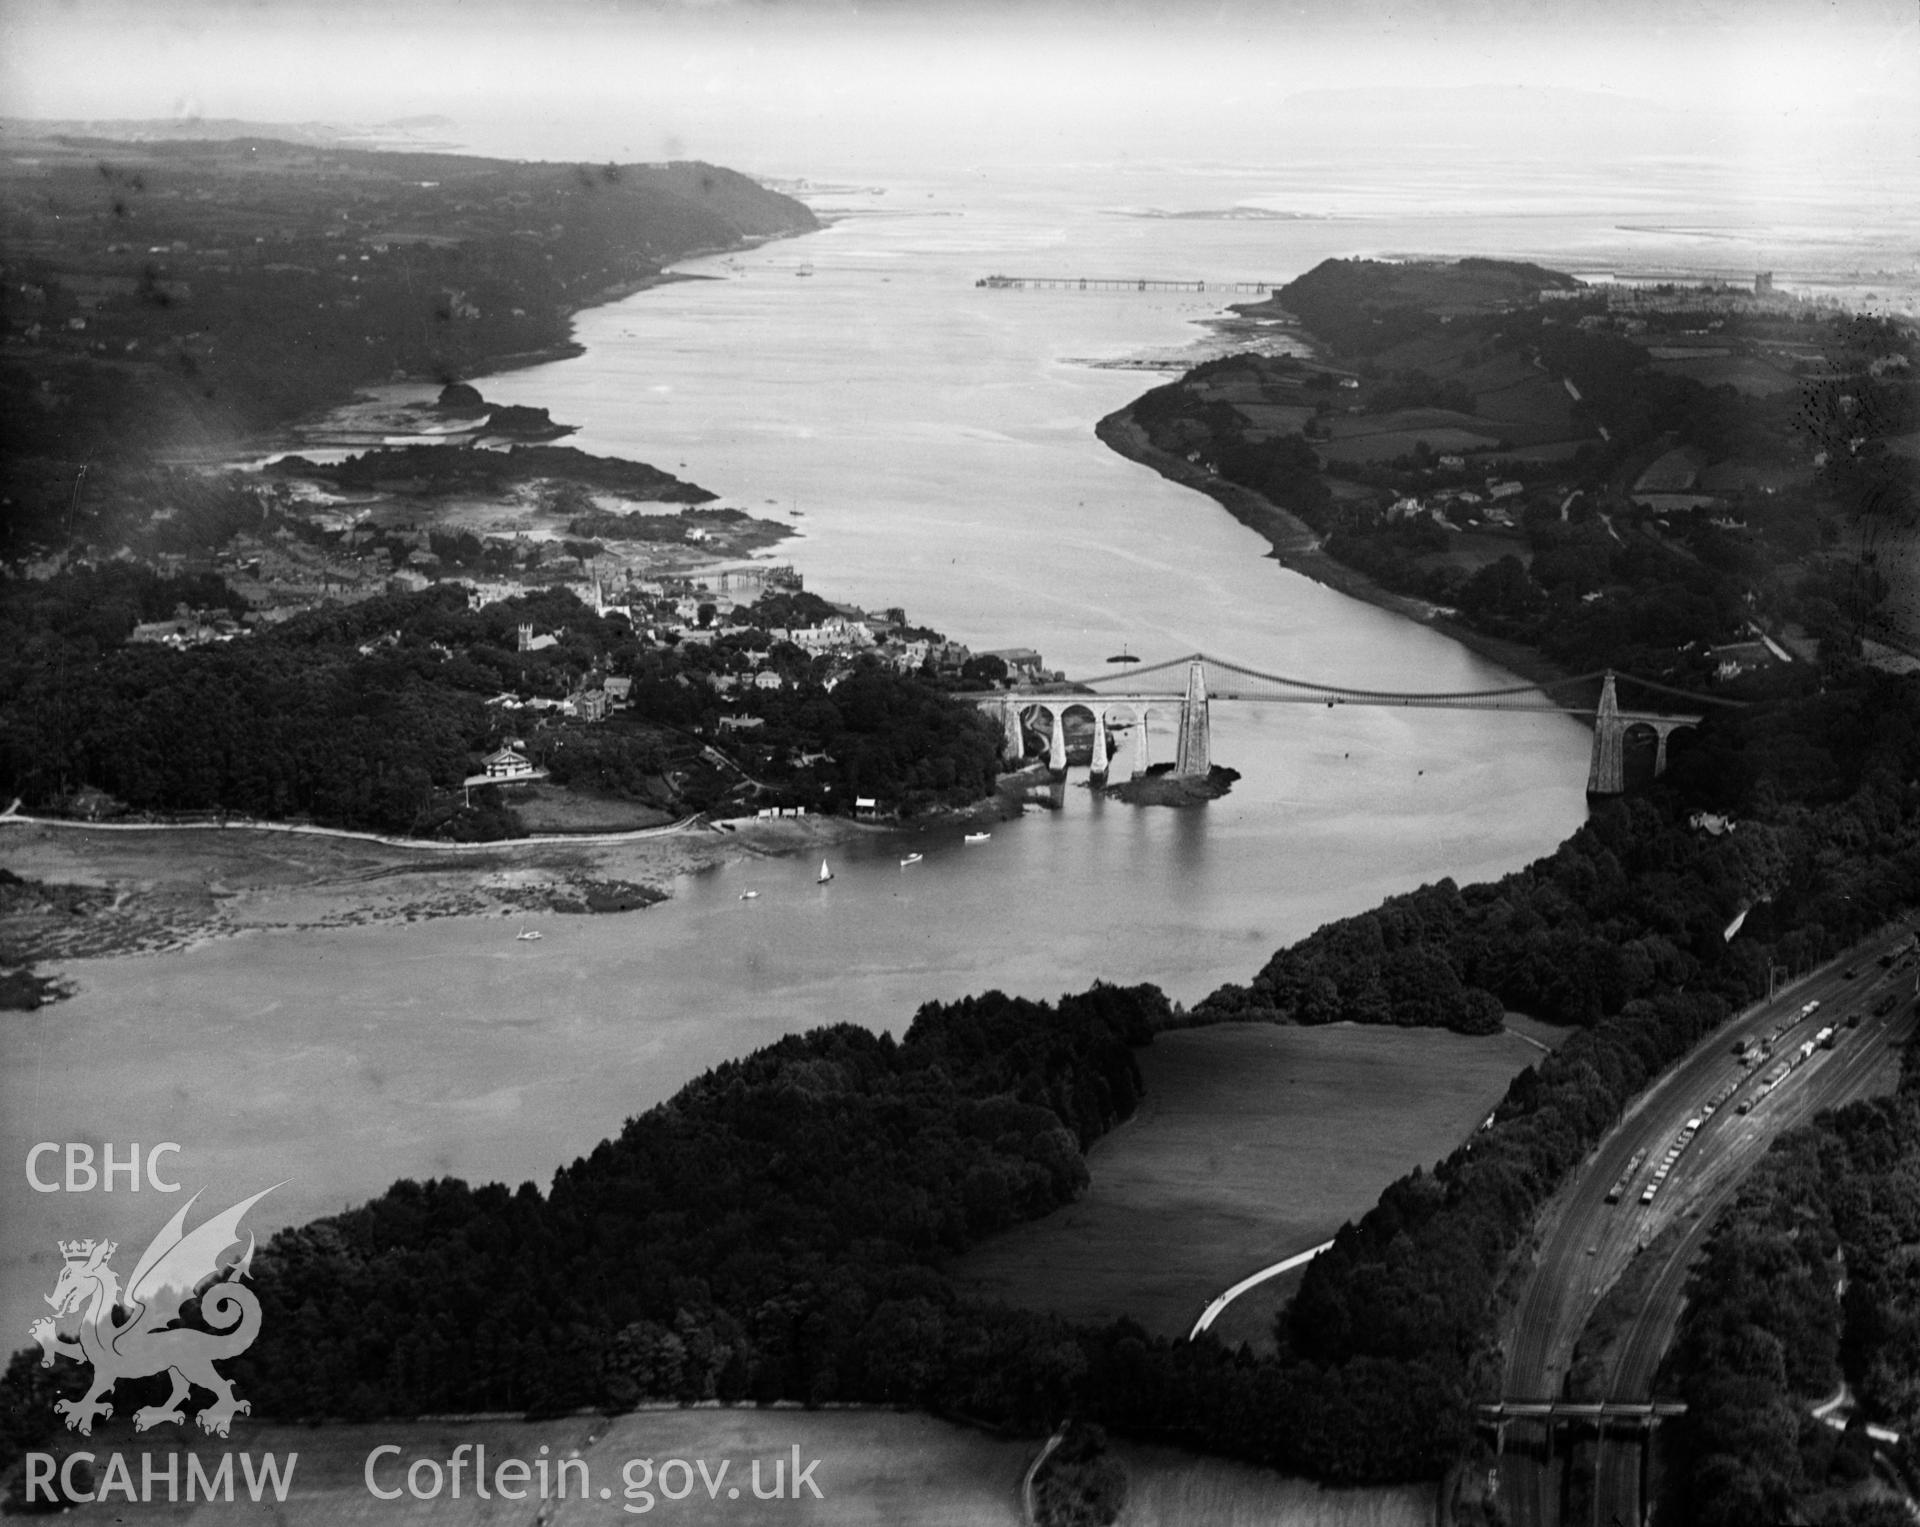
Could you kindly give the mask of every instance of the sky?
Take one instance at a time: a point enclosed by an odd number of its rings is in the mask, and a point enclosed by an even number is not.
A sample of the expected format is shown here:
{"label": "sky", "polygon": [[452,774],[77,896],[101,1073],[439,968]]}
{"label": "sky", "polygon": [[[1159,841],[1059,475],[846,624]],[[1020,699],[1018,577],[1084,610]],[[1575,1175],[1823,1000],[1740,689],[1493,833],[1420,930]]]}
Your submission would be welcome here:
{"label": "sky", "polygon": [[0,8],[0,114],[41,118],[202,118],[377,123],[430,114],[451,118],[448,136],[479,151],[623,159],[702,157],[768,173],[892,166],[932,153],[949,160],[1199,157],[1241,160],[1335,148],[1364,152],[1436,136],[1488,155],[1697,154],[1786,162],[1822,171],[1910,172],[1920,148],[1920,12],[1911,1],[1465,0],[1443,2],[1180,0],[889,0],[680,0],[668,3],[300,0],[7,0]]}

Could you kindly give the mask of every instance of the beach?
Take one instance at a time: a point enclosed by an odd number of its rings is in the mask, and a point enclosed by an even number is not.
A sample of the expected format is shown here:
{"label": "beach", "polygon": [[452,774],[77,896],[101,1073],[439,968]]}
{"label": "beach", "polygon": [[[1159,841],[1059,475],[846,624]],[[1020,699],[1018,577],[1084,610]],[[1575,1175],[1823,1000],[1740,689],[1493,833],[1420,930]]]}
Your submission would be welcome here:
{"label": "beach", "polygon": [[727,862],[792,854],[877,830],[848,820],[823,818],[754,820],[726,830],[701,822],[639,832],[470,844],[401,844],[369,835],[285,827],[125,826],[38,822],[0,817],[0,847],[9,870],[26,880],[81,893],[67,896],[18,896],[0,908],[0,945],[15,959],[57,963],[121,954],[154,954],[188,949],[214,938],[250,933],[393,926],[446,917],[507,917],[558,912],[636,914],[666,897],[672,880]]}

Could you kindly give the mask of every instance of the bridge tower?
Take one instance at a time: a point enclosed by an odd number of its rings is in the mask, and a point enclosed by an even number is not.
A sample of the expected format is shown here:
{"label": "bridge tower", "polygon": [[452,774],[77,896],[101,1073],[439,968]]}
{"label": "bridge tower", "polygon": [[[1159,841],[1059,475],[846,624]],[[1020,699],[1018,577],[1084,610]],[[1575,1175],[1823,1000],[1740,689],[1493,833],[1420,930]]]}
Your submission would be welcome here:
{"label": "bridge tower", "polygon": [[1614,672],[1607,670],[1595,719],[1587,795],[1592,796],[1615,796],[1625,792],[1624,744],[1626,727],[1619,714]]}
{"label": "bridge tower", "polygon": [[1210,771],[1210,721],[1203,660],[1196,658],[1190,663],[1186,696],[1182,704],[1179,739],[1174,773],[1176,777],[1207,776]]}

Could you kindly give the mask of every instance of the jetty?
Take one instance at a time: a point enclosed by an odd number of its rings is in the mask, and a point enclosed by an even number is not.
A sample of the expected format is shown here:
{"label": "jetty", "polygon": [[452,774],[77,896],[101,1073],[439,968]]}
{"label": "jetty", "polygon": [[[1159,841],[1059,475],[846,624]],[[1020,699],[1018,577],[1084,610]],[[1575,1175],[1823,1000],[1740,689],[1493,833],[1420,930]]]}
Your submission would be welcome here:
{"label": "jetty", "polygon": [[1177,280],[1142,278],[1020,276],[995,274],[976,279],[975,287],[996,290],[1065,290],[1125,292],[1207,292],[1272,294],[1284,282]]}

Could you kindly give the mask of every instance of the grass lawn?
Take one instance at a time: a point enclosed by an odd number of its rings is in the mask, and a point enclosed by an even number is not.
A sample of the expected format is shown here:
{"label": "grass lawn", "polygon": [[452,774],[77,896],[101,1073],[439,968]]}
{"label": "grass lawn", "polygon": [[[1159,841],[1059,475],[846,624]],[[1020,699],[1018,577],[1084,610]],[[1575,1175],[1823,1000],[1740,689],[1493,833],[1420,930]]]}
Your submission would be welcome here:
{"label": "grass lawn", "polygon": [[639,802],[548,784],[541,784],[512,791],[507,798],[516,815],[531,832],[598,832],[627,831],[660,825],[674,820],[673,814]]}
{"label": "grass lawn", "polygon": [[1148,1092],[1140,1114],[1097,1144],[1090,1158],[1092,1186],[1081,1202],[976,1247],[948,1269],[962,1286],[979,1295],[1100,1322],[1128,1314],[1157,1334],[1184,1334],[1212,1297],[1250,1272],[1325,1240],[1372,1204],[1382,1188],[1416,1164],[1430,1166],[1479,1124],[1518,1072],[1541,1052],[1513,1033],[1470,1039],[1441,1031],[1346,1025],[1301,1029],[1247,1023],[1168,1033],[1141,1054]]}
{"label": "grass lawn", "polygon": [[[1423,553],[1413,560],[1424,569],[1450,567],[1469,574],[1509,556],[1515,557],[1524,564],[1531,564],[1532,552],[1523,538],[1510,533],[1479,531],[1470,529],[1448,536],[1447,549],[1443,552]],[[1463,517],[1472,512],[1469,507],[1455,505],[1453,509],[1454,516]]]}
{"label": "grass lawn", "polygon": [[1479,388],[1475,397],[1476,410],[1482,417],[1500,422],[1505,426],[1533,426],[1554,433],[1568,433],[1574,429],[1573,402],[1561,383],[1529,367],[1523,373]]}
{"label": "grass lawn", "polygon": [[1264,1527],[1279,1522],[1291,1527],[1428,1527],[1434,1519],[1434,1485],[1367,1489],[1329,1489],[1311,1482],[1244,1465],[1198,1458],[1169,1449],[1120,1443],[1116,1449],[1128,1473],[1128,1501],[1116,1527]]}

